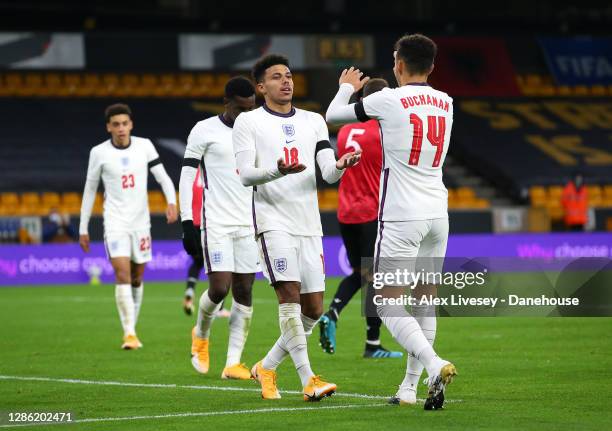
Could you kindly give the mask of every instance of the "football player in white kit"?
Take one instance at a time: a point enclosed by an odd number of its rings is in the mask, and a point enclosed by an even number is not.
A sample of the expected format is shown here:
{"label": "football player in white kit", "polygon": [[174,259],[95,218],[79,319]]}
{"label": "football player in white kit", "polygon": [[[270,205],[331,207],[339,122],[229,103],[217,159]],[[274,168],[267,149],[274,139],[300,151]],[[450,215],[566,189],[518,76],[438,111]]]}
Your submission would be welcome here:
{"label": "football player in white kit", "polygon": [[[400,37],[395,46],[393,71],[399,88],[388,88],[364,98],[361,102],[349,105],[351,95],[360,89],[367,80],[358,69],[351,68],[341,73],[339,90],[327,111],[327,121],[338,123],[376,119],[380,122],[383,157],[380,192],[379,227],[375,253],[374,272],[392,272],[396,269],[391,261],[395,259],[412,260],[416,258],[440,270],[440,262],[445,255],[448,235],[447,191],[442,180],[442,166],[449,146],[453,115],[453,100],[445,93],[431,88],[426,82],[432,70],[437,47],[431,39],[419,34]],[[444,390],[456,374],[455,365],[438,357],[433,347],[436,330],[435,305],[413,305],[411,316],[402,306],[378,306],[378,313],[394,337],[409,353],[406,376],[392,402],[398,404],[416,404],[416,388],[424,366],[427,370],[429,391],[425,406],[426,410],[443,408]],[[436,286],[431,284],[420,284],[412,295],[419,299],[424,295],[436,295]],[[391,286],[383,290],[385,298],[395,296],[404,290]]]}
{"label": "football player in white kit", "polygon": [[305,401],[315,401],[335,393],[336,385],[324,381],[313,373],[308,357],[306,336],[310,335],[321,314],[325,282],[321,224],[317,198],[315,162],[319,165],[324,180],[330,183],[338,181],[346,168],[359,162],[360,153],[347,153],[337,162],[329,143],[327,126],[321,115],[292,107],[293,82],[288,60],[280,55],[269,55],[259,60],[253,68],[253,75],[258,89],[266,100],[262,107],[237,117],[233,132],[233,142],[240,179],[245,186],[253,186],[253,218],[264,274],[274,288],[279,302],[280,337],[264,359],[253,366],[251,373],[261,383],[263,399],[281,398],[276,385],[276,368],[287,355],[291,356],[301,380]]}
{"label": "football player in white kit", "polygon": [[[209,288],[201,295],[196,326],[192,329],[191,363],[198,373],[207,373],[209,369],[209,342],[210,328],[216,312],[220,309],[231,287],[233,300],[229,322],[229,339],[226,363],[222,373],[224,379],[251,379],[250,370],[240,360],[250,325],[252,314],[252,289],[255,273],[259,270],[257,245],[255,241],[251,211],[252,199],[252,187],[243,187],[237,172],[232,143],[232,128],[237,117],[255,107],[255,90],[252,83],[244,77],[234,77],[228,81],[225,87],[225,111],[221,114],[198,122],[189,135],[179,185],[184,248],[191,256],[203,258],[209,280]],[[194,227],[192,209],[193,185],[198,166],[201,166],[202,181],[204,186],[202,198],[201,232]]]}
{"label": "football player in white kit", "polygon": [[155,148],[149,139],[131,136],[133,126],[131,109],[125,104],[113,104],[105,110],[106,126],[111,138],[91,149],[81,208],[80,229],[80,245],[85,252],[89,251],[88,225],[100,179],[104,185],[104,242],[107,254],[115,273],[116,284],[115,293],[116,303],[124,333],[122,348],[128,350],[142,347],[135,330],[143,298],[143,276],[145,265],[152,258],[150,226],[150,217],[148,205],[147,185],[149,169],[161,186],[167,202],[166,216],[168,224],[177,221],[176,197],[174,185],[166,172]]}

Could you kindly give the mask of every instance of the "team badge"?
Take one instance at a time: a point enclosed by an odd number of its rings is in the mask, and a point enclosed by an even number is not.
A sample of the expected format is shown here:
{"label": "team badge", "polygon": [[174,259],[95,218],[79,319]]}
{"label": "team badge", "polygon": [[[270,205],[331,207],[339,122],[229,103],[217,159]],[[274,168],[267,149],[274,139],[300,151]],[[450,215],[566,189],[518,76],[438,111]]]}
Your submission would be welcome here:
{"label": "team badge", "polygon": [[118,243],[117,241],[113,241],[112,243],[111,241],[110,247],[112,251],[116,251],[118,247]]}
{"label": "team badge", "polygon": [[274,266],[277,271],[281,273],[285,272],[287,268],[287,259],[285,258],[280,258],[278,259],[274,259]]}
{"label": "team badge", "polygon": [[291,137],[295,135],[295,130],[293,124],[283,124],[282,127],[284,133],[287,137]]}
{"label": "team badge", "polygon": [[122,161],[122,165],[125,167],[127,167],[129,164],[129,157],[124,157],[120,160]]}
{"label": "team badge", "polygon": [[215,264],[221,264],[223,258],[222,253],[221,251],[216,251],[212,253],[212,262]]}

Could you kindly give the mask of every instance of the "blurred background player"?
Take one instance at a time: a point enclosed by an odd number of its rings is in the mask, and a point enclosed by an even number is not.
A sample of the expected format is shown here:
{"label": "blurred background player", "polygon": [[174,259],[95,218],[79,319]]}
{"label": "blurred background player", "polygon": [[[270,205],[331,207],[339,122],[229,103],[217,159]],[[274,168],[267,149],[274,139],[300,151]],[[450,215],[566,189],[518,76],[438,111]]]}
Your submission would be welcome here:
{"label": "blurred background player", "polygon": [[[431,88],[426,81],[433,70],[437,47],[431,39],[419,34],[403,36],[396,42],[394,56],[394,72],[398,85],[396,89],[386,89],[366,97],[358,103],[349,105],[350,96],[369,80],[357,69],[343,70],[339,81],[340,87],[327,112],[327,121],[335,122],[379,120],[382,132],[383,166],[380,195],[379,226],[375,255],[374,272],[395,272],[398,258],[407,261],[423,258],[427,272],[441,271],[440,261],[445,257],[448,237],[448,193],[442,180],[442,167],[449,146],[453,117],[452,99],[445,93]],[[424,366],[428,373],[428,397],[425,402],[425,410],[442,408],[444,401],[444,390],[456,374],[455,366],[437,356],[433,346],[436,330],[436,315],[435,306],[420,305],[412,308],[411,316],[402,305],[387,305],[378,306],[378,313],[393,336],[410,354],[405,378],[392,402],[400,404],[415,404],[418,381]],[[435,296],[437,286],[430,284],[418,284],[412,295],[419,300],[424,295]],[[392,285],[383,289],[382,296],[395,297],[406,292]]]}
{"label": "blurred background player", "polygon": [[584,184],[583,177],[580,172],[576,172],[573,177],[566,185],[561,196],[561,203],[564,210],[564,223],[567,230],[574,231],[583,231],[588,220],[588,197],[587,190]]}
{"label": "blurred background player", "polygon": [[[183,243],[186,251],[195,258],[203,256],[209,280],[209,289],[203,293],[200,299],[196,326],[192,329],[191,363],[198,373],[207,373],[209,369],[209,345],[210,327],[215,316],[231,287],[233,299],[230,321],[229,341],[225,368],[222,373],[222,378],[251,379],[250,371],[240,360],[249,330],[252,314],[252,288],[255,274],[258,270],[258,254],[254,236],[251,208],[252,202],[252,188],[242,186],[237,172],[232,143],[232,129],[237,117],[255,107],[255,90],[251,82],[243,77],[234,77],[228,81],[225,87],[225,111],[221,114],[198,122],[190,132],[179,183],[183,232]],[[192,210],[194,179],[200,165],[203,184],[201,232],[194,225]]]}
{"label": "blurred background player", "polygon": [[245,186],[255,186],[253,196],[253,218],[264,269],[264,274],[274,288],[279,302],[279,319],[281,335],[267,355],[252,368],[252,374],[261,383],[263,399],[279,399],[280,395],[276,386],[276,369],[288,353],[291,357],[301,380],[305,401],[315,401],[335,393],[336,385],[324,381],[311,370],[307,348],[307,338],[321,316],[325,283],[322,230],[317,198],[315,162],[319,165],[323,179],[329,183],[338,181],[346,168],[358,162],[360,151],[347,153],[337,161],[330,145],[326,123],[319,114],[295,108],[292,104],[293,81],[287,58],[279,55],[268,55],[259,60],[253,67],[253,75],[258,89],[266,100],[263,106],[238,118],[233,131],[233,142],[240,179]]}
{"label": "blurred background player", "polygon": [[[195,295],[195,288],[204,265],[203,251],[199,255],[192,257],[192,262],[188,269],[188,275],[184,297],[183,305],[183,309],[187,315],[192,315],[194,307],[193,304],[193,298]],[[197,231],[201,231],[201,212],[203,193],[203,188],[201,168],[199,165],[193,185],[192,212],[194,225]],[[224,308],[224,300],[221,305],[220,310],[215,313],[215,317],[230,317],[230,312]]]}
{"label": "blurred background player", "polygon": [[150,220],[147,192],[148,171],[150,170],[162,189],[167,202],[166,218],[168,223],[174,223],[177,219],[176,197],[174,185],[167,174],[155,148],[149,139],[131,136],[133,127],[131,110],[126,104],[113,104],[105,110],[106,127],[112,138],[92,148],[90,154],[86,180],[83,195],[79,233],[80,246],[85,252],[89,252],[90,246],[88,228],[97,189],[101,178],[104,185],[104,241],[107,254],[115,273],[116,284],[115,293],[116,303],[124,333],[122,348],[128,350],[142,347],[135,330],[143,298],[143,275],[146,262],[150,262],[152,255],[151,249]]}
{"label": "blurred background player", "polygon": [[[188,269],[188,275],[184,297],[183,308],[187,315],[192,315],[193,311],[193,298],[195,294],[195,287],[199,279],[200,273],[204,265],[203,249],[200,253],[192,257],[192,262]],[[201,167],[198,166],[195,179],[193,183],[192,192],[192,209],[193,223],[195,228],[198,233],[201,229],[201,211],[203,195],[203,185]]]}
{"label": "blurred background player", "polygon": [[[340,181],[339,190],[338,220],[345,249],[353,272],[342,280],[327,312],[320,318],[320,344],[325,352],[332,354],[336,351],[336,327],[341,312],[362,285],[362,277],[361,258],[371,256],[374,251],[378,225],[378,204],[379,186],[382,158],[379,123],[375,119],[366,122],[345,125],[338,131],[338,157],[350,151],[362,150],[361,162],[351,170],[347,171]],[[400,358],[404,353],[388,351],[380,344],[380,329],[382,322],[378,316],[366,316],[366,342],[363,356],[367,358]],[[378,78],[369,80],[362,89],[364,97],[388,87],[387,80]]]}

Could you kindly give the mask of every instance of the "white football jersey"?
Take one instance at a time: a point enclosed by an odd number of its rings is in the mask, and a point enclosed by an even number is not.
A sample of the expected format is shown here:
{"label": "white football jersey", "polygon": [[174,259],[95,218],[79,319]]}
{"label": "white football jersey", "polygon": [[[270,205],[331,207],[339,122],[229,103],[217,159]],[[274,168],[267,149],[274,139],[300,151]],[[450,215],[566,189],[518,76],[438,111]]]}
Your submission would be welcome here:
{"label": "white football jersey", "polygon": [[383,169],[380,181],[380,200],[379,219],[383,221],[405,221],[430,219],[448,217],[448,193],[442,181],[442,168],[449,146],[453,117],[453,100],[446,93],[436,90],[425,84],[410,84],[394,89],[386,88],[361,100],[367,117],[379,120],[381,128],[381,139],[383,151]]}
{"label": "white football jersey", "polygon": [[258,109],[241,114],[235,122],[233,133],[233,144],[235,153],[248,150],[256,150],[255,167],[272,169],[276,167],[278,159],[282,158],[287,163],[298,162],[307,166],[305,170],[296,174],[289,174],[253,188],[253,219],[257,233],[269,231],[284,231],[295,235],[310,236],[322,236],[322,230],[317,195],[315,161],[317,143],[329,140],[327,125],[321,115],[309,111],[293,108],[289,114],[282,114],[272,111],[264,105]]}
{"label": "white football jersey", "polygon": [[153,144],[149,139],[131,136],[130,145],[125,148],[114,147],[110,139],[92,148],[89,159],[87,178],[95,180],[101,178],[104,185],[104,208],[103,215],[105,232],[120,232],[141,230],[150,228],[150,217],[148,205],[147,185],[149,168],[155,164],[159,163],[159,156]]}
{"label": "white football jersey", "polygon": [[198,122],[190,132],[184,158],[201,160],[201,180],[203,184],[202,228],[209,227],[237,228],[253,226],[251,207],[252,203],[252,187],[245,187],[241,182],[237,171],[232,142],[232,127],[224,122],[220,114]]}

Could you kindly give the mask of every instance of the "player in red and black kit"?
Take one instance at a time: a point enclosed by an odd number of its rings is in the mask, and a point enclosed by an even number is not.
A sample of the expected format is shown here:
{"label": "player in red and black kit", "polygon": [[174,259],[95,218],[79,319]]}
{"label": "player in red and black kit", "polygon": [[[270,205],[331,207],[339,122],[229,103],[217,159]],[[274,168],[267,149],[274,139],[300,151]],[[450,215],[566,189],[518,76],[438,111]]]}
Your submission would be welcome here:
{"label": "player in red and black kit", "polygon": [[[336,351],[336,328],[341,311],[362,286],[361,258],[371,256],[374,252],[378,226],[379,183],[382,164],[382,154],[379,123],[375,120],[342,126],[338,134],[338,157],[347,152],[361,150],[362,154],[361,162],[345,173],[340,182],[338,216],[341,233],[349,261],[353,270],[352,274],[342,280],[330,305],[329,311],[322,316],[319,322],[320,330],[320,344],[325,352],[332,354]],[[394,358],[402,356],[402,352],[392,352],[382,347],[379,337],[382,322],[379,317],[367,317],[367,339],[363,357],[371,358]],[[369,79],[363,89],[363,98],[388,86],[385,79]]]}
{"label": "player in red and black kit", "polygon": [[[188,276],[183,305],[183,309],[187,315],[192,315],[194,308],[193,303],[193,299],[195,292],[195,287],[204,264],[202,249],[200,254],[192,258],[193,260],[188,270]],[[200,167],[198,170],[193,186],[192,208],[193,216],[193,223],[199,233],[200,224],[202,203],[203,185],[200,176]]]}
{"label": "player in red and black kit", "polygon": [[[184,312],[188,315],[192,315],[194,310],[193,299],[195,292],[195,287],[198,281],[201,271],[204,266],[203,249],[200,254],[192,258],[192,263],[188,270],[188,276],[183,305]],[[201,214],[203,195],[203,185],[201,181],[199,167],[196,176],[193,186],[192,205],[193,223],[199,233],[201,219]],[[229,317],[230,313],[224,306],[224,300],[220,308],[216,313],[216,317]]]}

